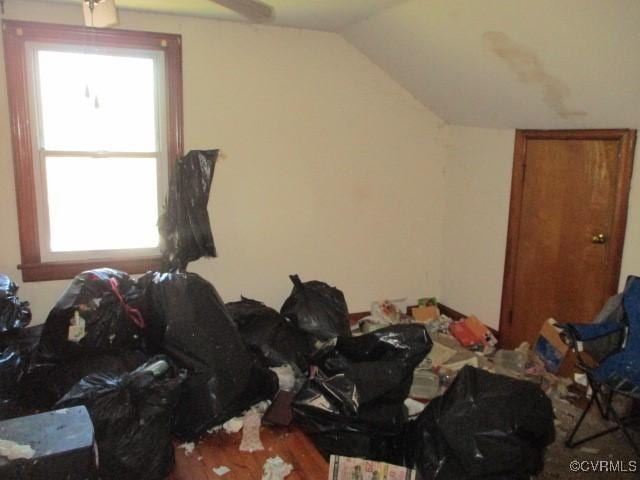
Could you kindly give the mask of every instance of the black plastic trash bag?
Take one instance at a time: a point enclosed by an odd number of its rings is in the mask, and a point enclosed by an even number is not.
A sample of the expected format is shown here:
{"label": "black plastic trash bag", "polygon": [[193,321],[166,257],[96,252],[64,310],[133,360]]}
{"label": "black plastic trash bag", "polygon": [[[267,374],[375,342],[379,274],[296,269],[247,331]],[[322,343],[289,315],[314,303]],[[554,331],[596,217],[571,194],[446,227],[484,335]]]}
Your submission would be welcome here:
{"label": "black plastic trash bag", "polygon": [[137,306],[140,295],[136,282],[126,273],[107,268],[85,271],[74,279],[59,299],[47,318],[38,349],[37,361],[41,363],[58,362],[100,353],[111,353],[126,350],[134,350],[143,347],[143,330],[145,322]]}
{"label": "black plastic trash bag", "polygon": [[213,285],[196,274],[184,272],[162,273],[147,273],[138,281],[145,286],[147,303],[149,310],[146,316],[149,322],[148,335],[152,347],[168,355],[182,367],[187,369],[189,374],[177,412],[175,433],[186,439],[196,438],[213,426],[220,424],[244,411],[257,402],[270,398],[276,393],[278,382],[275,374],[259,364],[258,360],[245,346],[235,325]]}
{"label": "black plastic trash bag", "polygon": [[16,284],[6,275],[0,274],[0,333],[6,332],[12,330],[25,327],[31,322],[31,312],[29,306],[29,302],[24,301],[20,301],[16,295],[18,288]]}
{"label": "black plastic trash bag", "polygon": [[404,402],[408,395],[413,379],[413,371],[431,350],[432,342],[423,325],[407,324],[388,327],[357,337],[339,337],[326,343],[311,361],[318,369],[316,376],[309,379],[294,400],[293,405],[295,420],[310,437],[325,456],[332,454],[367,458],[394,463],[403,462],[402,436],[407,420],[407,413]]}
{"label": "black plastic trash bag", "polygon": [[16,330],[6,333],[0,334],[0,420],[17,417],[31,413],[28,395],[23,392],[23,382],[29,366],[32,355],[36,348],[42,326],[35,326]]}
{"label": "black plastic trash bag", "polygon": [[176,163],[171,181],[164,211],[158,222],[159,231],[163,241],[163,253],[170,269],[184,269],[190,261],[194,261],[201,257],[216,257],[216,252],[207,207],[215,166],[219,150],[195,150],[190,152]]}
{"label": "black plastic trash bag", "polygon": [[135,369],[148,360],[148,355],[138,350],[125,350],[114,353],[102,353],[86,356],[81,358],[52,363],[44,363],[32,362],[22,381],[22,390],[32,407],[39,410],[48,410],[58,401],[77,383],[86,376],[92,374],[100,374],[114,376],[122,375]]}
{"label": "black plastic trash bag", "polygon": [[303,283],[297,275],[291,275],[290,278],[294,285],[292,292],[281,307],[281,314],[289,319],[299,328],[321,340],[326,340],[338,336],[351,336],[348,308],[343,293],[336,288],[319,281],[309,281]]}
{"label": "black plastic trash bag", "polygon": [[88,410],[94,426],[99,456],[99,473],[101,479],[118,480],[161,480],[166,478],[174,466],[174,448],[171,437],[172,411],[179,399],[181,385],[185,377],[184,371],[178,371],[167,357],[159,356],[151,359],[134,371],[120,376],[93,374],[86,377],[77,384],[56,404],[56,408],[61,408],[84,405]]}
{"label": "black plastic trash bag", "polygon": [[424,478],[439,480],[491,479],[498,480],[526,480],[542,471],[546,447],[553,442],[555,435],[552,404],[540,388],[531,382],[513,379],[468,366],[463,368],[445,394],[431,401],[415,422],[410,424],[406,441],[408,455],[407,464],[416,468]]}
{"label": "black plastic trash bag", "polygon": [[308,366],[308,358],[311,352],[310,340],[306,333],[293,325],[283,316],[275,310],[258,301],[242,297],[240,301],[227,303],[226,306],[246,345],[256,352],[266,366],[273,367],[288,364],[298,369],[300,373],[306,373]]}

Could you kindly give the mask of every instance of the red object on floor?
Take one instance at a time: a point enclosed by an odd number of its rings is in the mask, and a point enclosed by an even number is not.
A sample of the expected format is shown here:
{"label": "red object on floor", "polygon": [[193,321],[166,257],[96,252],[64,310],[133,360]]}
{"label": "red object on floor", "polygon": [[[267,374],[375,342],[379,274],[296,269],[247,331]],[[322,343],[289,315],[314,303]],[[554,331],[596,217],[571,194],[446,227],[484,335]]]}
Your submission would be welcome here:
{"label": "red object on floor", "polygon": [[475,329],[470,326],[467,318],[450,324],[449,329],[450,333],[456,338],[461,345],[468,348],[477,345],[485,344],[485,339]]}

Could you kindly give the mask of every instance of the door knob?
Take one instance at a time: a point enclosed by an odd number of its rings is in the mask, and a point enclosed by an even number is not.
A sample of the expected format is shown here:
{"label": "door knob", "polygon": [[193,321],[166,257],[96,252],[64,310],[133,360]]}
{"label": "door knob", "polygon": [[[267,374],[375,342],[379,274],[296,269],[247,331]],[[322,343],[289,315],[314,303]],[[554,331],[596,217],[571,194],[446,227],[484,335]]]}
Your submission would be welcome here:
{"label": "door knob", "polygon": [[601,233],[600,233],[592,236],[592,243],[597,244],[602,244],[606,243],[606,239],[607,241],[605,234]]}

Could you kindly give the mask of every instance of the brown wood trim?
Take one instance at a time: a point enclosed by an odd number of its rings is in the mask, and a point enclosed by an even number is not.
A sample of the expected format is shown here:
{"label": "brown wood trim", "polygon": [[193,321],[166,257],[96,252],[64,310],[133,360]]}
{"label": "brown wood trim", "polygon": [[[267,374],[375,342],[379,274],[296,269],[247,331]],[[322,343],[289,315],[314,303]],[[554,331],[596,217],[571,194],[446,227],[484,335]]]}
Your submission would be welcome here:
{"label": "brown wood trim", "polygon": [[32,158],[32,149],[27,84],[27,71],[24,50],[24,38],[19,34],[18,26],[14,27],[10,22],[2,21],[9,110],[12,139],[12,151],[14,162],[14,178],[16,191],[21,257],[22,263],[31,264],[41,261],[38,242],[39,235],[36,208],[35,182]]}
{"label": "brown wood trim", "polygon": [[516,138],[520,133],[526,140],[533,139],[570,140],[583,140],[587,139],[600,140],[621,140],[626,135],[635,131],[627,129],[583,129],[581,130],[516,130]]}
{"label": "brown wood trim", "polygon": [[[67,25],[59,25],[35,22],[4,20],[2,24],[3,32],[8,95],[19,229],[21,260],[24,281],[34,281],[72,278],[76,274],[98,264],[94,261],[42,263],[40,254],[32,147],[30,110],[28,101],[27,68],[25,54],[25,42],[62,43],[94,46],[123,47],[161,50],[165,51],[165,61],[167,104],[167,150],[170,175],[175,162],[183,153],[183,117],[181,35],[113,29],[100,29]],[[137,270],[149,264],[149,258],[112,260],[111,265],[119,265]],[[101,262],[99,266],[104,266],[106,262]]]}
{"label": "brown wood trim", "polygon": [[512,313],[515,284],[515,267],[517,258],[522,204],[524,164],[526,153],[527,141],[531,139],[575,139],[614,140],[622,142],[618,155],[620,166],[615,205],[608,260],[613,267],[609,285],[609,292],[612,296],[617,292],[619,280],[626,227],[627,212],[636,136],[636,131],[628,129],[597,129],[595,130],[516,130],[508,226],[499,329],[503,330],[510,320]]}
{"label": "brown wood trim", "polygon": [[24,264],[19,266],[22,271],[23,281],[27,282],[32,281],[42,281],[66,279],[74,278],[77,275],[88,270],[107,267],[126,272],[130,274],[144,273],[150,270],[159,270],[162,264],[162,257],[151,257],[149,258],[117,259],[94,260],[71,262],[63,262],[41,263],[29,265]]}
{"label": "brown wood trim", "polygon": [[458,320],[469,317],[468,316],[468,315],[461,313],[458,311],[448,306],[441,303],[438,303],[437,305],[441,313],[449,317],[454,320]]}
{"label": "brown wood trim", "polygon": [[628,205],[630,193],[637,133],[636,130],[625,130],[626,133],[621,135],[621,145],[618,154],[618,159],[620,166],[620,173],[618,177],[617,190],[618,194],[615,199],[614,212],[611,237],[613,241],[609,242],[609,261],[613,266],[614,273],[610,279],[609,290],[611,295],[617,294],[621,270],[622,259],[626,230],[628,210]]}
{"label": "brown wood trim", "polygon": [[355,312],[349,314],[349,321],[351,326],[355,325],[356,324],[363,318],[371,314],[369,313],[371,312]]}

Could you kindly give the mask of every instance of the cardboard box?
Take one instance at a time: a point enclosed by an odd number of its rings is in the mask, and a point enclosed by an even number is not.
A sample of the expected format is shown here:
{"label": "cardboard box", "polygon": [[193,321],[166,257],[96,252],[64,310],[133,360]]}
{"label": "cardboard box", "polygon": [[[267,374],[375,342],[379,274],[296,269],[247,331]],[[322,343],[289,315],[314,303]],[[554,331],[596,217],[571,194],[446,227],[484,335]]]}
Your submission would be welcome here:
{"label": "cardboard box", "polygon": [[415,321],[421,323],[426,323],[432,320],[439,318],[440,312],[437,306],[422,306],[420,307],[413,307],[411,310],[411,314]]}
{"label": "cardboard box", "polygon": [[459,321],[451,323],[449,327],[450,333],[458,340],[460,344],[467,348],[482,345],[490,345],[495,346],[497,341],[492,333],[487,326],[482,323],[476,316],[470,316]]}
{"label": "cardboard box", "polygon": [[557,323],[554,319],[550,318],[543,325],[540,332],[533,349],[544,362],[546,370],[552,373],[557,373],[570,347],[562,341],[559,331],[555,326]]}

